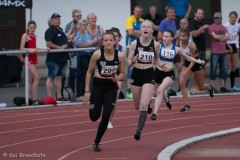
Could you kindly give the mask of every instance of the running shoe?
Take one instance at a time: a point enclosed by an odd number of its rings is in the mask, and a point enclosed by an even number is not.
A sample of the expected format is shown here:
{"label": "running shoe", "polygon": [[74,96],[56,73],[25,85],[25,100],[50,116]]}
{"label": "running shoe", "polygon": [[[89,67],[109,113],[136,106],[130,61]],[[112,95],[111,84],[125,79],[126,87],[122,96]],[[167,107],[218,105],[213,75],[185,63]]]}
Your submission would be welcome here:
{"label": "running shoe", "polygon": [[185,104],[183,108],[179,110],[181,111],[179,112],[184,112],[190,109],[190,105]]}
{"label": "running shoe", "polygon": [[210,85],[209,95],[210,97],[214,97],[214,90],[212,85]]}
{"label": "running shoe", "polygon": [[131,90],[127,91],[127,98],[129,99],[133,99],[133,96],[131,91],[129,91]]}
{"label": "running shoe", "polygon": [[234,87],[231,88],[231,92],[240,92],[240,88],[234,86]]}
{"label": "running shoe", "polygon": [[68,103],[72,101],[66,99],[62,97],[56,99],[57,104],[59,104]]}
{"label": "running shoe", "polygon": [[141,133],[139,131],[136,131],[135,135],[134,133],[134,137],[136,141],[140,140],[141,136]]}
{"label": "running shoe", "polygon": [[151,120],[156,120],[157,116],[154,112],[151,116]]}
{"label": "running shoe", "polygon": [[151,102],[150,100],[148,107],[148,111],[147,109],[148,114],[151,114],[152,112]]}
{"label": "running shoe", "polygon": [[37,100],[33,100],[32,103],[33,101],[33,105],[43,105],[43,103],[41,101]]}
{"label": "running shoe", "polygon": [[112,127],[113,129],[113,126],[111,122],[109,120],[107,128],[111,129]]}
{"label": "running shoe", "polygon": [[166,106],[170,111],[172,108],[172,106],[170,102],[170,98],[171,97],[167,96]]}
{"label": "running shoe", "polygon": [[95,143],[91,146],[93,147],[93,151],[98,152],[102,151],[101,150],[101,148],[100,148],[98,143]]}

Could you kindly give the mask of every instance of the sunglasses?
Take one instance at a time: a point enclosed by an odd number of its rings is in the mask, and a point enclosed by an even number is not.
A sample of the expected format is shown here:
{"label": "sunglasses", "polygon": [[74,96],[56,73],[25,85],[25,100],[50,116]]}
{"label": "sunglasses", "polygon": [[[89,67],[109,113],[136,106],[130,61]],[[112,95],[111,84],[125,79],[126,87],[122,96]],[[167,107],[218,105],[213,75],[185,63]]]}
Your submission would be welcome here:
{"label": "sunglasses", "polygon": [[222,19],[220,17],[216,17],[213,19]]}

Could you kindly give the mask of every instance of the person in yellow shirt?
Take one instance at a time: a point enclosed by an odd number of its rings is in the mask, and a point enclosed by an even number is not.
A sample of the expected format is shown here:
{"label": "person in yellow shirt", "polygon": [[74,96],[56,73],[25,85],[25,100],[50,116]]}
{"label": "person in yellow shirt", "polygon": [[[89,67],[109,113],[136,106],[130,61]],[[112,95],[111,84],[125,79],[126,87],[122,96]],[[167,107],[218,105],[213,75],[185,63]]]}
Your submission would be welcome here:
{"label": "person in yellow shirt", "polygon": [[[143,13],[143,8],[140,6],[135,6],[134,10],[133,11],[133,15],[129,16],[126,21],[126,27],[125,25],[126,31],[126,40],[127,56],[128,58],[128,48],[131,42],[132,42],[138,38],[140,37],[140,28],[142,21],[143,23],[143,18],[141,17]],[[127,79],[127,84],[128,88],[127,93],[127,97],[128,99],[132,99],[132,94],[130,88],[130,80],[132,71],[132,67],[130,67],[128,68]]]}

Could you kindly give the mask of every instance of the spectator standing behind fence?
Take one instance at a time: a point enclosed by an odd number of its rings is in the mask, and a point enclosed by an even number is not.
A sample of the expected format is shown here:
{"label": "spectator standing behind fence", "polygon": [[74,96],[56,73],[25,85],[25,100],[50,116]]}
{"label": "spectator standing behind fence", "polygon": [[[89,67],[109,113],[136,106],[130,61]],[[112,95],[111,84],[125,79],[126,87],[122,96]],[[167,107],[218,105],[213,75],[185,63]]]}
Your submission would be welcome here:
{"label": "spectator standing behind fence", "polygon": [[65,29],[65,33],[69,34],[70,35],[76,35],[77,31],[76,25],[79,19],[80,20],[82,17],[82,15],[80,10],[78,9],[74,9],[72,12],[72,21],[71,21],[66,25]]}
{"label": "spectator standing behind fence", "polygon": [[97,24],[97,15],[94,13],[89,13],[87,16],[88,23],[87,30],[90,34],[92,36],[92,40],[93,39],[97,38],[98,42],[99,43],[96,43],[92,44],[92,47],[100,47],[102,42],[102,36],[104,32],[104,30],[102,26],[98,25]]}
{"label": "spectator standing behind fence", "polygon": [[[37,99],[37,92],[39,84],[40,79],[36,66],[38,62],[38,58],[37,53],[34,53],[37,51],[36,46],[36,37],[35,33],[36,29],[36,22],[34,21],[29,21],[28,24],[26,33],[23,34],[21,39],[20,50],[27,50],[31,52],[29,55],[28,70],[29,68],[30,77],[28,81],[29,85],[29,95],[33,100],[33,104],[39,104],[39,102]],[[23,59],[23,63],[25,62]]]}
{"label": "spectator standing behind fence", "polygon": [[[48,53],[47,56],[46,60],[46,64],[48,68],[48,77],[46,83],[47,92],[48,96],[52,96],[53,82],[55,83],[56,94],[57,98],[58,101],[62,101],[64,100],[61,93],[62,85],[62,77],[66,77],[67,61],[69,58],[69,56],[67,52],[59,52],[55,53]],[[57,13],[53,13],[51,16],[51,26],[46,30],[45,35],[46,44],[48,48],[53,49],[66,49],[68,46],[68,41],[66,36],[61,27],[60,28],[61,21],[60,17],[62,17]]]}
{"label": "spectator standing behind fence", "polygon": [[[221,85],[220,92],[229,92],[229,90],[225,88],[225,80],[227,76],[227,69],[228,71],[227,64],[226,46],[226,42],[229,38],[229,35],[226,28],[221,24],[222,22],[222,16],[220,12],[216,12],[213,17],[215,22],[208,27],[208,31],[211,37],[210,41],[211,45],[211,52],[210,71],[210,76],[211,84],[214,88],[214,86],[216,78],[216,74],[218,65],[219,65],[219,69],[220,85]],[[213,89],[215,90],[213,91],[218,92],[215,88]]]}
{"label": "spectator standing behind fence", "polygon": [[239,28],[240,25],[237,22],[238,15],[236,11],[231,11],[229,14],[229,21],[223,25],[227,28],[229,35],[229,40],[226,42],[228,43],[227,48],[228,50],[227,55],[228,67],[230,71],[230,77],[231,91],[235,92],[236,91],[240,91],[240,88],[236,87],[235,84],[236,70],[239,59],[239,57],[237,49],[237,40],[238,36]]}
{"label": "spectator standing behind fence", "polygon": [[[197,50],[199,58],[203,60],[207,63],[210,60],[206,60],[206,36],[207,30],[209,25],[204,21],[204,10],[199,8],[200,9],[197,9],[196,13],[195,13],[193,21],[190,23],[189,28],[190,29],[192,34],[193,40],[197,48]],[[195,87],[196,91],[198,91],[198,87]],[[194,83],[192,80],[191,83],[193,82]]]}
{"label": "spectator standing behind fence", "polygon": [[[74,48],[87,48],[92,47],[98,45],[99,41],[99,38],[95,37],[93,38],[91,34],[87,31],[88,22],[86,19],[82,19],[77,22],[77,25],[78,31],[75,38],[74,39]],[[78,63],[78,67],[77,67],[80,73],[80,78],[78,82],[77,80],[77,96],[81,97],[84,96],[85,84],[85,79],[89,64],[93,51],[91,50],[83,50],[85,51],[81,51],[77,52]]]}
{"label": "spectator standing behind fence", "polygon": [[209,25],[204,21],[204,10],[199,8],[196,12],[193,21],[191,22],[189,27],[192,32],[193,40],[196,45],[198,51],[198,55],[200,59],[205,60],[206,60],[206,38],[207,30]]}
{"label": "spectator standing behind fence", "polygon": [[143,19],[147,19],[153,22],[154,26],[154,30],[153,35],[154,39],[157,40],[158,31],[159,25],[162,19],[163,18],[159,15],[161,14],[158,14],[158,11],[156,6],[153,5],[149,7],[149,9],[148,13],[143,16]]}
{"label": "spectator standing behind fence", "polygon": [[[81,11],[78,9],[74,9],[72,12],[72,20],[66,25],[65,30],[66,35],[68,39],[68,48],[74,48],[73,43],[74,37],[75,37],[78,30],[76,25],[77,23],[82,17]],[[76,67],[75,68],[69,67],[68,83],[68,87],[69,87],[74,91],[75,95],[75,96],[79,96],[77,92],[74,90],[78,90],[78,87],[75,87],[78,82],[77,82],[79,78],[80,74]],[[63,76],[62,83],[62,87],[63,89],[65,83],[65,79]],[[74,52],[70,53],[71,58],[72,57],[76,56],[76,52]],[[79,100],[78,98],[77,100]]]}
{"label": "spectator standing behind fence", "polygon": [[166,18],[161,21],[159,25],[158,36],[158,40],[161,44],[163,37],[163,32],[168,29],[173,31],[175,36],[176,34],[177,29],[176,27],[175,18],[176,12],[175,8],[171,7],[169,7],[168,9],[167,7],[166,14]]}
{"label": "spectator standing behind fence", "polygon": [[190,3],[189,4],[189,0],[168,0],[166,7],[166,9],[169,7],[174,7],[176,11],[176,26],[178,30],[180,26],[180,21],[182,18],[186,18],[188,19],[190,15],[190,13],[192,9],[192,7]]}
{"label": "spectator standing behind fence", "polygon": [[[143,22],[143,18],[141,17],[143,13],[143,8],[140,6],[135,6],[134,10],[133,11],[133,15],[132,15],[127,18],[125,27],[126,29],[126,40],[127,54],[127,58],[129,54],[128,48],[131,42],[132,42],[138,38],[139,38],[141,34],[140,31],[141,23]],[[128,67],[127,76],[127,97],[128,99],[132,99],[132,93],[130,87],[131,76],[132,72],[132,68],[130,67]]]}

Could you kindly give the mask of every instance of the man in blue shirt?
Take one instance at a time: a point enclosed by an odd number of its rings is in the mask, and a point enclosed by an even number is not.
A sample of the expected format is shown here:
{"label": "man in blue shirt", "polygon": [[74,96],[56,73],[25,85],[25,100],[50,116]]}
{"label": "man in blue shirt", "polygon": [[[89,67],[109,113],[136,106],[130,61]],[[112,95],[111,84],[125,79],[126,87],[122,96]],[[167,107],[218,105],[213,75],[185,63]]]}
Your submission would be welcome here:
{"label": "man in blue shirt", "polygon": [[170,8],[167,8],[166,13],[166,18],[161,21],[159,25],[158,36],[158,41],[161,43],[162,42],[163,32],[168,29],[173,31],[176,36],[176,31],[177,31],[176,27],[175,18],[176,11],[175,8],[171,7],[168,7]]}
{"label": "man in blue shirt", "polygon": [[180,26],[179,23],[180,25],[180,20],[183,18],[187,18],[188,20],[191,11],[192,9],[192,7],[190,3],[189,4],[189,0],[168,0],[168,2],[166,6],[166,10],[169,7],[174,7],[176,11],[176,26],[178,30]]}

